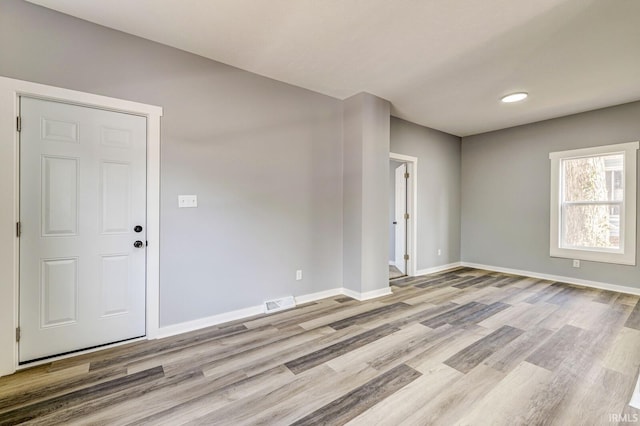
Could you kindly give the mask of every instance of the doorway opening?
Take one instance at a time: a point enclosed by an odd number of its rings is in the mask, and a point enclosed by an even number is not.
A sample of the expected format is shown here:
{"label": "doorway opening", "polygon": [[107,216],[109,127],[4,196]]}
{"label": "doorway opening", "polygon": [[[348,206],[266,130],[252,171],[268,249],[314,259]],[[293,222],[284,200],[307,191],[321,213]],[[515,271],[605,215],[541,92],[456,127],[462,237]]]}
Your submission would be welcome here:
{"label": "doorway opening", "polygon": [[416,188],[417,158],[391,153],[389,166],[389,215],[390,219],[389,230],[389,279],[392,280],[415,275],[415,221],[416,213],[415,208]]}

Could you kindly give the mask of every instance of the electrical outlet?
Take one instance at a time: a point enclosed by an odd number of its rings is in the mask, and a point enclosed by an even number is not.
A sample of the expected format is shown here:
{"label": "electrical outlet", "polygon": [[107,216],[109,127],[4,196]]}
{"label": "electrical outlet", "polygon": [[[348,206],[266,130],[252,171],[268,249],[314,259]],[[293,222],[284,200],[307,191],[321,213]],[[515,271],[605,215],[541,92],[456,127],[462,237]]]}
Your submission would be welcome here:
{"label": "electrical outlet", "polygon": [[193,208],[197,207],[197,196],[195,195],[179,195],[178,198],[178,207],[181,208]]}
{"label": "electrical outlet", "polygon": [[580,268],[580,260],[575,260],[574,258],[573,263],[573,267],[576,268]]}
{"label": "electrical outlet", "polygon": [[439,257],[442,253],[442,250],[440,249],[437,250],[437,254]]}
{"label": "electrical outlet", "polygon": [[297,270],[296,273],[296,280],[302,280],[302,270]]}

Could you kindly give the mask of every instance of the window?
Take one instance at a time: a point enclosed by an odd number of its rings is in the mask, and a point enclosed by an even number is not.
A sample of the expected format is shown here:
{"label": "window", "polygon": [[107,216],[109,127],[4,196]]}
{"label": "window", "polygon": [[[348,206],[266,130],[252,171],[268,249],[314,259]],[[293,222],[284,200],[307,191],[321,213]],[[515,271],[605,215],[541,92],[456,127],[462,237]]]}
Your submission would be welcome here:
{"label": "window", "polygon": [[637,158],[638,142],[629,143],[551,153],[551,203],[550,256],[631,265],[636,265],[636,210]]}

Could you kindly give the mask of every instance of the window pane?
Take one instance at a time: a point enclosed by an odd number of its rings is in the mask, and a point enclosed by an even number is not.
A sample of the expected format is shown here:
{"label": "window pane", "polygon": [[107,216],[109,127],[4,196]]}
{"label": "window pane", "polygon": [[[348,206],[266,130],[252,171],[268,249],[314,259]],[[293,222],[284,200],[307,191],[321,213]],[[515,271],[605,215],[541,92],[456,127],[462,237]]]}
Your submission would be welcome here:
{"label": "window pane", "polygon": [[563,190],[563,201],[622,201],[624,196],[623,177],[624,154],[611,155],[562,160]]}
{"label": "window pane", "polygon": [[565,205],[563,208],[562,220],[563,234],[563,247],[588,248],[601,248],[620,249],[620,205]]}

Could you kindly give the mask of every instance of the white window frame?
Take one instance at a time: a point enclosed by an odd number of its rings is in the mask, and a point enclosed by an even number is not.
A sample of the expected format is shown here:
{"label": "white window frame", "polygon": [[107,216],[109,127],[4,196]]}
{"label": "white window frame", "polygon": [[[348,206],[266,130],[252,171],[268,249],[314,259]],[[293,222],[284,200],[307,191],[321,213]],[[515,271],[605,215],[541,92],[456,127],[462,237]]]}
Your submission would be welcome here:
{"label": "white window frame", "polygon": [[[633,142],[549,153],[549,157],[551,161],[550,216],[550,257],[556,257],[628,265],[636,265],[636,205],[637,183],[637,153],[640,142]],[[562,189],[562,160],[598,156],[613,155],[616,154],[624,154],[624,200],[621,207],[620,228],[621,245],[620,250],[585,248],[565,248],[561,246],[561,235]]]}

